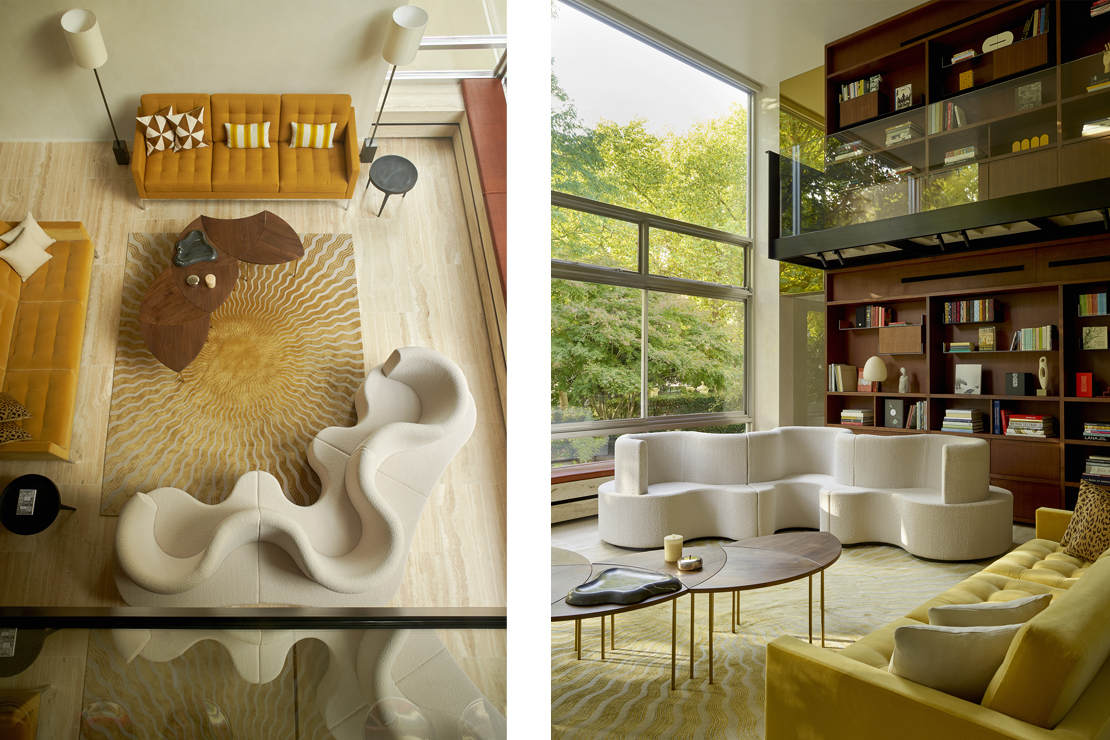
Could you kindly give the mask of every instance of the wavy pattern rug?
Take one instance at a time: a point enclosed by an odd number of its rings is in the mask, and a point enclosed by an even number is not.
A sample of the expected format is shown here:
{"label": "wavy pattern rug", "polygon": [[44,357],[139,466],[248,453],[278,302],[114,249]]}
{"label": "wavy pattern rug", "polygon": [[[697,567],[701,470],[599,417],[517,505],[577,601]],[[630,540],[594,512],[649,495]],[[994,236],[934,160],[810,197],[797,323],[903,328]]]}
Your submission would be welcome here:
{"label": "wavy pattern rug", "polygon": [[316,433],[327,426],[351,426],[354,422],[353,394],[365,377],[352,235],[303,234],[305,255],[301,260],[277,265],[257,265],[241,261],[237,288],[212,315],[209,336],[200,354],[180,375],[165,367],[147,351],[138,326],[139,304],[148,285],[169,264],[176,235],[132,233],[129,240],[111,408],[106,441],[101,513],[115,516],[131,494],[166,486],[181,488],[205,503],[218,503],[228,495],[238,477],[252,470],[264,470],[277,477],[290,499],[304,506],[318,499],[321,484],[307,462],[306,447]]}
{"label": "wavy pattern rug", "polygon": [[[670,690],[671,605],[667,603],[620,615],[616,619],[616,648],[600,661],[600,624],[596,618],[583,623],[583,660],[575,660],[573,622],[552,624],[552,738],[722,738],[756,740],[763,739],[765,644],[784,634],[807,640],[808,622],[808,586],[805,580],[741,594],[740,623],[733,635],[730,630],[730,596],[719,593],[715,599],[714,684],[708,684],[707,630],[708,596],[698,596],[695,608],[695,678],[689,679],[689,597],[680,598],[678,610],[678,663],[675,691]],[[826,647],[838,650],[906,613],[984,567],[986,563],[943,563],[920,560],[897,548],[882,545],[845,548],[840,560],[826,572]],[[820,637],[819,578],[814,579],[814,640]]]}

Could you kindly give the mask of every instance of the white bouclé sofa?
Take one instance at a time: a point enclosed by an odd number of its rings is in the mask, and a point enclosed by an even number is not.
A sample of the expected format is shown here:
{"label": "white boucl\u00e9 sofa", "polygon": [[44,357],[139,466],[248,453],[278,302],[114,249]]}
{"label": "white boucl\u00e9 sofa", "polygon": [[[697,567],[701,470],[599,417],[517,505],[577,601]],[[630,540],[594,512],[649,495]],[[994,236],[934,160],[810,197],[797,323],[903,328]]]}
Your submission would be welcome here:
{"label": "white boucl\u00e9 sofa", "polygon": [[1012,544],[1012,495],[1007,491],[989,486],[989,447],[985,440],[944,435],[857,435],[846,429],[830,427],[784,427],[769,431],[730,435],[678,432],[626,435],[616,441],[615,479],[599,487],[599,530],[603,541],[630,548],[658,548],[667,534],[681,534],[686,540],[704,537],[739,539],[768,535],[785,528],[809,528],[832,532],[844,543],[879,542],[897,545],[917,556],[941,560],[971,560],[1004,553]]}
{"label": "white boucl\u00e9 sofa", "polygon": [[321,498],[310,506],[296,506],[285,495],[277,478],[262,470],[241,475],[228,498],[216,505],[203,504],[187,492],[169,487],[135,495],[122,509],[116,533],[116,582],[123,599],[132,606],[204,607],[259,604],[289,604],[319,606],[384,606],[399,589],[416,524],[443,471],[470,436],[476,423],[476,406],[461,369],[444,355],[426,348],[409,347],[396,350],[381,366],[374,368],[356,394],[357,423],[350,428],[332,427],[322,430],[308,447],[308,460],[321,479]]}

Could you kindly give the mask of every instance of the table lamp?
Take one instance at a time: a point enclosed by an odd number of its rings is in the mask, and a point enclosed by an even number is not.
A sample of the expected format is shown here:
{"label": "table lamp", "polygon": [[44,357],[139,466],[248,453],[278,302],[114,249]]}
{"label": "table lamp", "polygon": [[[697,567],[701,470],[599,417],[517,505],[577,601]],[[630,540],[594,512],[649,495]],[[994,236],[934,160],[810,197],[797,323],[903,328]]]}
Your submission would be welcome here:
{"label": "table lamp", "polygon": [[60,20],[74,61],[81,68],[93,70],[100,90],[114,135],[113,151],[118,165],[127,165],[131,162],[125,142],[118,137],[97,71],[107,60],[108,56],[96,17],[90,10],[74,9],[66,12]]}
{"label": "table lamp", "polygon": [[360,154],[360,163],[373,163],[377,148],[376,134],[397,66],[405,66],[413,61],[420,46],[429,18],[425,11],[415,6],[406,5],[398,8],[392,13],[392,20],[382,53],[383,58],[393,66],[371,136],[365,139]]}
{"label": "table lamp", "polygon": [[885,365],[879,356],[872,356],[866,362],[863,369],[863,380],[876,383],[874,387],[876,391],[881,391],[881,382],[887,379],[887,370]]}

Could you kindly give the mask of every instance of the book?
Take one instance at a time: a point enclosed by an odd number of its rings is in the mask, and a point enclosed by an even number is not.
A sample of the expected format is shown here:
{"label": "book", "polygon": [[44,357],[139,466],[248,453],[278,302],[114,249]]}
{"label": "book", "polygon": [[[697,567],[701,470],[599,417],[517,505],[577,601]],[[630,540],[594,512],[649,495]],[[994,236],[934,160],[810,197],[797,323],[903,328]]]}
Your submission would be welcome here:
{"label": "book", "polygon": [[1094,316],[1107,315],[1107,292],[1083,294],[1079,296],[1078,316]]}
{"label": "book", "polygon": [[872,381],[865,381],[863,378],[863,368],[858,368],[857,385],[856,390],[859,392],[871,392],[874,390]]}
{"label": "book", "polygon": [[858,369],[856,366],[844,365],[838,365],[836,376],[837,391],[846,391],[850,390],[854,387],[858,377]]}
{"label": "book", "polygon": [[951,64],[955,64],[961,61],[972,58],[976,55],[973,49],[969,49],[958,53],[952,56]]}
{"label": "book", "polygon": [[1103,350],[1108,348],[1108,328],[1105,326],[1082,326],[1081,343],[1082,350]]}
{"label": "book", "polygon": [[994,351],[995,347],[995,327],[980,327],[979,332],[979,347],[980,351]]}
{"label": "book", "polygon": [[996,399],[992,401],[992,415],[991,434],[1002,434],[1001,407],[1001,400]]}

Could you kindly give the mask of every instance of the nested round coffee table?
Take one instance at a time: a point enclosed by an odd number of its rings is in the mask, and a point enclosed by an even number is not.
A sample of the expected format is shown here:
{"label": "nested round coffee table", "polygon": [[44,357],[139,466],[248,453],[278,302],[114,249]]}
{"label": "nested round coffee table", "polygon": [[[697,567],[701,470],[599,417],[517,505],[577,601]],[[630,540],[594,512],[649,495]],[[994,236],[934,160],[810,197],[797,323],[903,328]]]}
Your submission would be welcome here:
{"label": "nested round coffee table", "polygon": [[[589,560],[574,552],[553,547],[551,565],[551,622],[575,621],[575,648],[581,660],[582,641],[581,620],[597,617],[601,617],[601,658],[605,658],[605,616],[610,617],[611,622],[617,613],[632,611],[670,601],[672,605],[671,689],[675,686],[677,640],[676,636],[677,616],[677,598],[686,593],[686,586],[677,591],[653,596],[635,604],[600,604],[585,606],[567,605],[565,598],[570,590],[598,576],[613,566],[609,564],[591,564]],[[639,568],[659,575],[662,570]],[[611,634],[611,646],[615,639]]]}
{"label": "nested round coffee table", "polygon": [[702,571],[679,571],[676,564],[664,562],[662,550],[645,551],[608,559],[603,566],[622,565],[641,567],[678,577],[689,590],[691,599],[690,650],[690,677],[693,678],[695,653],[694,608],[695,595],[702,592],[709,594],[709,637],[708,641],[709,681],[713,682],[713,648],[714,594],[727,591],[732,593],[732,614],[730,625],[733,632],[739,621],[739,592],[783,584],[809,576],[809,641],[813,643],[813,575],[821,573],[821,643],[824,647],[824,570],[837,561],[842,551],[840,540],[828,532],[792,532],[738,541],[722,546],[683,547],[683,555],[697,555],[703,558]]}

